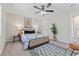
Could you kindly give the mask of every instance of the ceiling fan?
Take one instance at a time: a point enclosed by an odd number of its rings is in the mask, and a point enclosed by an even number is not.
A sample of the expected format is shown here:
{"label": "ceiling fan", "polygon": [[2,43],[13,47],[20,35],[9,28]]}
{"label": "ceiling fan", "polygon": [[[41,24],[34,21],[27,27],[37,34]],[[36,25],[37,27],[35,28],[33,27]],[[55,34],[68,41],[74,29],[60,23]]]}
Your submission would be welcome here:
{"label": "ceiling fan", "polygon": [[[41,8],[40,8],[36,6],[32,6],[35,8],[39,10],[40,11],[38,11],[33,14],[41,13],[41,15],[44,15],[48,12],[54,12],[54,10],[47,10],[45,9],[51,6],[53,4],[49,3],[45,6],[43,5],[42,4]],[[46,7],[46,8],[45,8],[45,7]]]}

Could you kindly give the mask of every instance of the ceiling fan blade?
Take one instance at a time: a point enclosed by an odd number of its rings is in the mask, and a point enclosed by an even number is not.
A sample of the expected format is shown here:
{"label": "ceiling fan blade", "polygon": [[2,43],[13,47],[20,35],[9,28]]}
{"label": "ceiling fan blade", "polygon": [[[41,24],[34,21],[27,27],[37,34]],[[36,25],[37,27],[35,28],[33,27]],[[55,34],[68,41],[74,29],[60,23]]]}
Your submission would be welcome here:
{"label": "ceiling fan blade", "polygon": [[35,6],[32,6],[35,8],[41,10],[39,7]]}
{"label": "ceiling fan blade", "polygon": [[43,12],[44,10],[44,6],[43,4],[41,9],[42,9]]}
{"label": "ceiling fan blade", "polygon": [[54,12],[54,10],[44,10],[47,12]]}
{"label": "ceiling fan blade", "polygon": [[53,4],[49,3],[48,2],[47,8],[51,6]]}
{"label": "ceiling fan blade", "polygon": [[37,11],[39,12],[35,12],[34,14],[40,13],[42,11]]}

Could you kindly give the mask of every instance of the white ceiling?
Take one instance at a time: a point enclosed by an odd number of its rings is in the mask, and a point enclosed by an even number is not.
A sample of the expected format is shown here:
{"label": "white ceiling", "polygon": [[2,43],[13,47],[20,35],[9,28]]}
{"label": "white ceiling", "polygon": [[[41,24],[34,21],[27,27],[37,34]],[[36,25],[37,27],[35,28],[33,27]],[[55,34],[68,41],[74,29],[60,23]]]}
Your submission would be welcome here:
{"label": "white ceiling", "polygon": [[[31,15],[36,12],[39,11],[39,10],[33,7],[35,5],[39,7],[42,7],[39,5],[43,5],[41,4],[48,5],[45,3],[6,3],[2,4],[6,9],[9,13],[10,12],[18,14],[25,16]],[[54,11],[54,13],[48,13],[49,14],[55,14],[56,13],[57,14],[70,13],[74,13],[79,12],[79,4],[77,3],[73,4],[69,3],[52,3],[52,5],[47,9],[53,9]],[[38,13],[37,15],[39,15]],[[73,7],[70,7],[71,6]]]}

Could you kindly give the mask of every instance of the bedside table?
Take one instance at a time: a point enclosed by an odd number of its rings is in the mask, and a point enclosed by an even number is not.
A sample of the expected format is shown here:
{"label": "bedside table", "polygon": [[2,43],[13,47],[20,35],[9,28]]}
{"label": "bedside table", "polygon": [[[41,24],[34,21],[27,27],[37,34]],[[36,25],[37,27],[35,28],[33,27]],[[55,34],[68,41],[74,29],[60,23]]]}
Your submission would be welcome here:
{"label": "bedside table", "polygon": [[21,41],[21,35],[19,34],[14,36],[13,37],[13,43],[14,43],[16,38],[20,40],[18,41]]}

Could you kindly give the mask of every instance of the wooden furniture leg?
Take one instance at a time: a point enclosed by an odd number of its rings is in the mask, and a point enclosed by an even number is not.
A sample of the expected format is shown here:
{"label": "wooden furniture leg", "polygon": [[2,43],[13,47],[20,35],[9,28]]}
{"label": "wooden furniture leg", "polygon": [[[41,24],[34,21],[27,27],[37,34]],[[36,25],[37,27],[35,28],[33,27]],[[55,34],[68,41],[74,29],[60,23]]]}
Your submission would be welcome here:
{"label": "wooden furniture leg", "polygon": [[72,55],[75,50],[73,50],[70,55],[71,57]]}
{"label": "wooden furniture leg", "polygon": [[13,44],[15,41],[15,37],[13,35]]}
{"label": "wooden furniture leg", "polygon": [[71,56],[75,50],[78,50],[79,52],[79,43],[78,43],[74,42],[76,43],[71,43],[69,44],[69,48],[73,50],[70,55]]}
{"label": "wooden furniture leg", "polygon": [[21,43],[21,35],[19,33],[17,36],[13,36],[13,43],[14,43],[16,38],[18,38]]}

